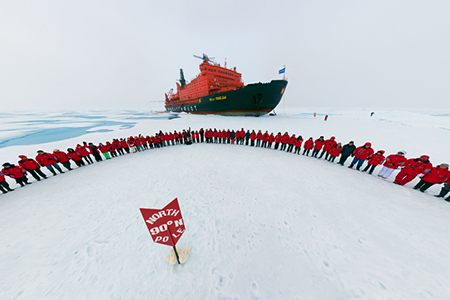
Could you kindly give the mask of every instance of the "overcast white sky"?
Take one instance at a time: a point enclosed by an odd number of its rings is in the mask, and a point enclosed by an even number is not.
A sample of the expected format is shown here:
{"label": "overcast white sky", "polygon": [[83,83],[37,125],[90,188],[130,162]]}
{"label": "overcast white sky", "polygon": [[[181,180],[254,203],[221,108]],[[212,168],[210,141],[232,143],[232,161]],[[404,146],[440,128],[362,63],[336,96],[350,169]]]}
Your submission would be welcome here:
{"label": "overcast white sky", "polygon": [[[0,1],[0,99],[2,112],[20,109],[148,109],[148,101],[164,100],[164,94],[174,87],[182,67],[188,81],[197,75],[200,61],[191,55],[206,53],[222,64],[226,57],[229,67],[236,66],[246,83],[269,81],[280,76],[277,71],[285,64],[289,84],[284,99],[286,107],[411,107],[448,108],[450,91],[450,1],[385,0],[369,1],[355,0],[299,1],[252,1],[238,0],[216,1],[197,0],[183,1],[120,1],[102,0],[44,1]],[[152,103],[153,108],[163,108],[163,103]]]}

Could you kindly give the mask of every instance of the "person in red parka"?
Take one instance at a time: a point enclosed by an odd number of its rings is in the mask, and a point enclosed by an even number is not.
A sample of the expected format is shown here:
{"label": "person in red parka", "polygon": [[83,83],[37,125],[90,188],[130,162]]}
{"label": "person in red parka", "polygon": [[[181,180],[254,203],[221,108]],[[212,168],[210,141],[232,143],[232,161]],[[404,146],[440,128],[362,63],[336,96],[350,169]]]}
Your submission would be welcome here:
{"label": "person in red parka", "polygon": [[14,191],[14,189],[11,189],[8,183],[8,181],[7,183],[4,175],[6,174],[2,174],[0,171],[0,190],[5,194],[9,191]]}
{"label": "person in red parka", "polygon": [[319,157],[321,159],[326,152],[325,160],[327,160],[329,155],[330,150],[336,146],[337,144],[333,135],[330,139],[326,140],[324,144],[323,149]]}
{"label": "person in red parka", "polygon": [[381,170],[378,175],[378,176],[384,178],[382,179],[387,179],[392,173],[397,168],[401,167],[405,164],[407,160],[404,156],[407,152],[402,150],[403,151],[398,151],[398,153],[396,154],[392,154],[387,157],[382,169]]}
{"label": "person in red parka", "polygon": [[288,140],[288,145],[287,152],[292,153],[292,151],[297,139],[294,133]]}
{"label": "person in red parka", "polygon": [[92,151],[91,149],[85,141],[84,140],[82,148],[86,150],[86,152],[83,152],[83,155],[85,155],[85,159],[91,161],[89,162],[93,163],[93,161],[90,155],[91,153],[92,155]]}
{"label": "person in red parka", "polygon": [[363,170],[363,172],[365,172],[369,170],[368,174],[372,174],[376,166],[380,165],[384,162],[385,158],[383,154],[386,152],[384,150],[380,150],[371,156],[366,167]]}
{"label": "person in red parka", "polygon": [[302,136],[300,136],[296,139],[295,144],[295,149],[294,154],[296,154],[300,155],[300,152],[303,140]]}
{"label": "person in red parka", "polygon": [[251,142],[250,146],[254,146],[255,144],[256,134],[254,130],[253,129],[251,135],[250,133],[250,138]]}
{"label": "person in red parka", "polygon": [[445,182],[450,177],[449,174],[449,170],[448,172],[449,165],[445,163],[443,163],[435,167],[433,167],[429,172],[424,175],[418,183],[414,186],[414,189],[418,189],[422,192],[424,192],[430,187],[435,184],[437,184]]}
{"label": "person in red parka", "polygon": [[[122,146],[119,140],[117,139],[113,139],[112,145],[119,155],[124,155],[124,150],[123,152]],[[147,138],[146,140],[145,144],[146,146],[147,148]],[[149,137],[147,136],[148,139]]]}
{"label": "person in red parka", "polygon": [[27,157],[28,156],[23,155],[19,155],[20,160],[18,162],[20,166],[21,166],[28,172],[38,181],[40,181],[40,179],[39,174],[42,178],[46,179],[47,177],[40,169],[41,166],[34,160]]}
{"label": "person in red parka", "polygon": [[70,159],[66,154],[66,153],[61,151],[58,149],[54,149],[53,155],[55,159],[58,163],[61,163],[68,171],[72,170],[71,166],[70,165]]}
{"label": "person in red parka", "polygon": [[126,140],[124,138],[120,138],[120,142],[123,150],[124,149],[128,155],[130,152],[130,150]]}
{"label": "person in red parka", "polygon": [[426,174],[431,170],[433,166],[429,160],[429,156],[423,154],[420,158],[412,159],[407,160],[403,168],[397,175],[394,181],[395,184],[403,185],[413,180],[417,175],[422,174]]}
{"label": "person in red parka", "polygon": [[[104,145],[101,143],[99,143],[99,147],[100,151],[104,156],[106,160],[111,159],[109,152],[109,146],[105,145]],[[133,145],[131,148],[135,147],[134,144],[135,143],[130,143],[130,146]],[[136,152],[135,150],[134,152]]]}
{"label": "person in red parka", "polygon": [[359,170],[363,163],[367,158],[368,160],[370,156],[373,155],[374,151],[371,147],[371,143],[370,142],[366,142],[363,146],[356,148],[353,154],[354,158],[349,167],[349,168],[353,168],[353,167],[356,163],[357,165],[356,169]]}
{"label": "person in red parka", "polygon": [[[106,147],[108,147],[108,150],[111,156],[111,158],[116,157],[117,157],[117,153],[113,145],[108,140],[106,143]],[[143,149],[142,142],[138,137],[136,140],[137,143],[140,143],[140,151],[144,151]]]}
{"label": "person in red parka", "polygon": [[266,148],[267,146],[267,144],[269,137],[268,131],[267,131],[263,134],[262,141],[262,146],[260,147]]}
{"label": "person in red parka", "polygon": [[75,150],[81,157],[85,159],[85,161],[89,164],[91,164],[92,158],[91,160],[90,153],[87,149],[83,147],[79,144],[78,143],[75,149]]}
{"label": "person in red parka", "polygon": [[[260,129],[256,135],[256,147],[260,147],[263,135]],[[239,134],[239,131],[236,133]]]}
{"label": "person in red parka", "polygon": [[275,136],[275,144],[274,149],[277,150],[282,138],[281,132],[277,132],[279,133]]}
{"label": "person in red parka", "polygon": [[52,168],[54,168],[60,172],[60,173],[64,173],[61,169],[59,165],[57,163],[52,154],[47,153],[42,150],[37,150],[38,155],[36,156],[36,160],[41,166],[45,166],[55,177],[57,175],[54,169]]}
{"label": "person in red parka", "polygon": [[289,134],[287,133],[289,132],[285,132],[285,133],[281,138],[281,145],[280,150],[282,151],[286,150],[287,145],[290,138]]}
{"label": "person in red parka", "polygon": [[[206,131],[204,133],[205,138],[206,142],[206,143],[210,143],[210,135],[211,133],[209,129],[206,129]],[[178,142],[177,143],[178,145]]]}
{"label": "person in red parka", "polygon": [[325,143],[324,136],[320,136],[319,139],[316,139],[314,145],[314,149],[312,153],[312,157],[316,157],[317,159],[317,156],[320,150],[321,150]]}
{"label": "person in red parka", "polygon": [[85,166],[85,164],[82,159],[80,155],[76,152],[75,152],[73,148],[68,148],[67,151],[67,156],[75,162],[75,163],[78,167]]}
{"label": "person in red parka", "polygon": [[[200,135],[199,131],[195,131],[195,138],[197,143],[200,143]],[[229,144],[229,131],[227,135],[228,141]]]}
{"label": "person in red parka", "polygon": [[306,156],[308,156],[310,152],[310,151],[313,147],[314,146],[314,142],[312,137],[311,137],[305,142],[304,146],[304,150],[302,154],[303,155],[305,155],[306,152]]}
{"label": "person in red parka", "polygon": [[329,156],[328,161],[333,162],[340,154],[341,149],[343,148],[341,143],[337,143],[329,152]]}
{"label": "person in red parka", "polygon": [[218,136],[219,134],[216,128],[215,128],[213,132],[212,133],[214,139],[214,143],[218,143]]}
{"label": "person in red parka", "polygon": [[19,166],[16,166],[7,162],[7,163],[2,164],[4,168],[0,171],[1,174],[6,175],[14,179],[15,179],[18,184],[23,187],[26,184],[30,184],[26,176],[26,171],[23,167]]}
{"label": "person in red parka", "polygon": [[274,134],[273,133],[273,132],[269,135],[268,140],[268,147],[270,150],[273,142],[274,142],[275,138]]}

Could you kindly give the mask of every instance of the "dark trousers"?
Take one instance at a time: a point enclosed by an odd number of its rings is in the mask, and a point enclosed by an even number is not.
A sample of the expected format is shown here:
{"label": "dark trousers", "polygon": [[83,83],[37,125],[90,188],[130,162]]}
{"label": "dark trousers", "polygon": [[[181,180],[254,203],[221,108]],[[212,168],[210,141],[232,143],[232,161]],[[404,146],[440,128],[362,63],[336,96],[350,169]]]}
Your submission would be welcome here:
{"label": "dark trousers", "polygon": [[90,155],[85,155],[87,156],[83,156],[83,157],[89,165],[90,163],[91,165],[92,158],[91,160]]}
{"label": "dark trousers", "polygon": [[37,181],[41,181],[40,180],[39,174],[42,178],[46,178],[47,177],[40,169],[39,167],[38,169],[30,170],[27,169],[27,170]]}
{"label": "dark trousers", "polygon": [[24,184],[29,184],[28,181],[27,177],[25,176],[19,178],[15,178],[16,183],[20,184],[22,186],[26,185]]}
{"label": "dark trousers", "polygon": [[274,148],[276,151],[278,149],[279,143],[276,142]]}
{"label": "dark trousers", "polygon": [[303,155],[305,155],[306,152],[306,156],[308,156],[310,152],[310,149],[308,149],[304,148],[304,150],[302,154]]}
{"label": "dark trousers", "polygon": [[287,152],[290,152],[291,153],[293,149],[294,144],[293,146],[293,144],[289,144],[288,147]]}
{"label": "dark trousers", "polygon": [[366,172],[368,170],[369,170],[369,174],[372,174],[374,170],[376,167],[376,165],[367,164],[367,165],[364,169],[363,171]]}
{"label": "dark trousers", "polygon": [[347,156],[341,155],[340,159],[338,164],[344,165],[345,161],[347,160],[349,156]]}
{"label": "dark trousers", "polygon": [[77,166],[80,167],[85,165],[86,164],[82,161],[84,160],[79,159],[81,160],[76,160],[74,161]]}
{"label": "dark trousers", "polygon": [[254,146],[254,140],[251,140],[251,145],[249,146]]}
{"label": "dark trousers", "polygon": [[[130,151],[129,147],[126,147],[124,148],[127,154],[131,153],[130,152]],[[101,161],[101,156],[100,159]]]}
{"label": "dark trousers", "polygon": [[6,181],[1,181],[0,184],[0,190],[4,193],[6,193],[6,191],[12,191],[12,190],[9,185]]}
{"label": "dark trousers", "polygon": [[296,146],[295,149],[294,154],[296,154],[300,155],[300,150],[301,148]]}
{"label": "dark trousers", "polygon": [[437,194],[437,197],[442,197],[446,196],[446,195],[450,190],[450,184],[447,184],[446,182],[442,188],[438,196]]}
{"label": "dark trousers", "polygon": [[287,143],[286,145],[286,143],[282,143],[280,149],[280,151],[284,151],[286,148]]}
{"label": "dark trousers", "polygon": [[123,155],[124,153],[123,149],[122,148],[118,148],[117,151],[119,154],[119,155]]}
{"label": "dark trousers", "polygon": [[426,191],[427,189],[433,185],[435,184],[433,183],[427,182],[423,180],[420,180],[418,184],[417,183],[415,187],[414,185],[414,189],[418,189],[422,192]]}
{"label": "dark trousers", "polygon": [[317,156],[320,150],[318,150],[314,149],[312,153],[312,157],[316,157],[317,159]]}
{"label": "dark trousers", "polygon": [[62,162],[61,164],[68,170],[72,170],[71,166],[70,165],[70,161],[66,161],[68,162]]}
{"label": "dark trousers", "polygon": [[[102,161],[102,159],[99,153],[98,152],[94,152],[93,154],[96,161],[98,162]],[[127,148],[128,150],[129,153],[129,148]],[[84,161],[83,164],[84,166]]]}
{"label": "dark trousers", "polygon": [[333,162],[334,162],[334,161],[336,157],[335,156],[331,156],[331,154],[328,159],[328,161]]}

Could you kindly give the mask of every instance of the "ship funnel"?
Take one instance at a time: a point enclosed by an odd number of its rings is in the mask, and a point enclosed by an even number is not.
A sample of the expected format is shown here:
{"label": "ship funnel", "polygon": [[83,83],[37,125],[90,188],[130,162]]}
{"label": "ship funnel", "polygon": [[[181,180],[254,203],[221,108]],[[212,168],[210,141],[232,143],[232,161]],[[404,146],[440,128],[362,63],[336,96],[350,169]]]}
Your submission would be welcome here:
{"label": "ship funnel", "polygon": [[186,83],[186,81],[184,77],[183,69],[180,69],[180,81],[179,79],[181,86],[182,89],[185,85]]}

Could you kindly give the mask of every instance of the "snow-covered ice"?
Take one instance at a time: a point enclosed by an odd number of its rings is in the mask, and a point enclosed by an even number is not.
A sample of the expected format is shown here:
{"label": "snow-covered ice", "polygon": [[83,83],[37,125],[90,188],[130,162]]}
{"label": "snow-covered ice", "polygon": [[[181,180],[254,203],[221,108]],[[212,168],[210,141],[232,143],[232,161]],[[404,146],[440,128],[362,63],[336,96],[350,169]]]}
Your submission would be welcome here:
{"label": "snow-covered ice", "polygon": [[[0,299],[448,299],[450,294],[450,233],[450,203],[433,197],[441,188],[437,184],[423,194],[410,188],[418,179],[402,187],[363,173],[320,160],[279,151],[226,144],[194,144],[167,147],[124,156],[76,169],[0,196]],[[406,149],[408,158],[429,154],[434,165],[449,161],[450,112],[422,111],[378,111],[370,118],[370,111],[333,109],[318,111],[330,115],[327,122],[312,116],[313,109],[256,118],[185,115],[175,119],[140,116],[130,118],[104,112],[102,120],[120,123],[99,132],[100,124],[93,122],[91,132],[45,143],[5,147],[0,149],[1,161],[17,162],[17,155],[25,154],[33,158],[38,148],[50,152],[55,148],[65,149],[83,141],[98,143],[117,137],[193,128],[258,129],[275,133],[288,131],[304,138],[333,135],[343,144],[353,139],[358,146],[370,140],[375,150],[384,149],[387,154]],[[138,208],[162,208],[177,196],[187,229],[178,243],[180,247],[193,246],[187,264],[171,266],[163,259],[170,254],[170,247],[153,243]],[[10,114],[8,121],[15,139],[27,134],[12,125],[11,120],[18,117]],[[0,133],[0,139],[11,139],[11,131]],[[44,124],[50,129],[60,128],[58,122]],[[134,123],[132,127],[120,127],[125,122]],[[75,118],[68,117],[65,121],[77,123]],[[13,188],[17,185],[8,179]]]}

